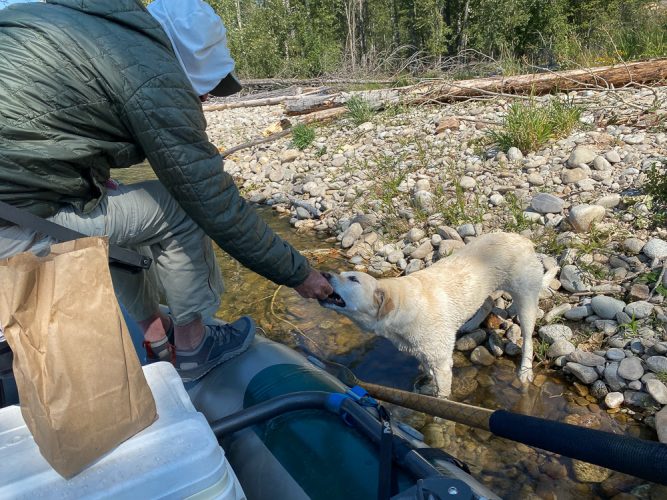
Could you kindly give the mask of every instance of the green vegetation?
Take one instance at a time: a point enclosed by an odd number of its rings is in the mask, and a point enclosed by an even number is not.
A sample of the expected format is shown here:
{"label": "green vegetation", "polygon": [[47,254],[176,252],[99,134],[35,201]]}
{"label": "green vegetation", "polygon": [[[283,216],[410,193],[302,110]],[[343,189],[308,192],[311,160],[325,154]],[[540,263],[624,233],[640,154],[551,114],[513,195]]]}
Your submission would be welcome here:
{"label": "green vegetation", "polygon": [[357,125],[370,121],[375,114],[375,112],[369,103],[365,100],[355,95],[346,102],[346,106],[348,110],[348,114],[353,123]]}
{"label": "green vegetation", "polygon": [[667,298],[667,288],[661,283],[655,284],[660,277],[660,271],[652,271],[643,275],[642,275],[637,279],[637,283],[643,283],[651,287],[655,286],[654,290],[656,294],[657,293]]}
{"label": "green vegetation", "polygon": [[303,150],[307,147],[314,141],[315,137],[315,130],[314,128],[304,124],[298,124],[292,128],[292,143],[298,150]]}
{"label": "green vegetation", "polygon": [[511,104],[500,129],[490,131],[489,136],[492,142],[498,145],[503,151],[507,151],[510,147],[516,147],[525,153],[538,150],[550,140],[567,136],[578,124],[581,113],[581,108],[569,102],[563,101],[557,98],[553,98],[546,104],[542,105],[533,99],[526,102],[516,102]]}
{"label": "green vegetation", "polygon": [[641,325],[639,320],[637,320],[633,314],[632,318],[629,322],[625,323],[619,325],[618,328],[623,330],[624,336],[627,338],[633,338],[639,336],[639,330]]}
{"label": "green vegetation", "polygon": [[660,372],[656,373],[656,378],[662,383],[667,385],[667,372]]}
{"label": "green vegetation", "polygon": [[524,213],[525,209],[523,200],[517,197],[514,193],[510,192],[505,195],[505,199],[508,215],[504,225],[504,230],[510,232],[516,232],[518,233],[527,229],[530,229],[536,224],[526,217]]}
{"label": "green vegetation", "polygon": [[[667,53],[667,15],[662,3],[654,0],[389,0],[344,1],[324,0],[208,0],[226,23],[230,48],[241,77],[311,77],[325,75],[349,76],[388,75],[403,83],[415,75],[438,76],[445,70],[451,75],[464,78],[484,74],[516,74],[542,66],[553,68],[599,65],[626,60],[662,56]],[[471,69],[470,62],[477,62],[477,68]]]}
{"label": "green vegetation", "polygon": [[647,175],[647,179],[643,187],[643,189],[647,196],[645,200],[648,210],[649,218],[647,222],[649,226],[663,226],[667,220],[667,177],[663,168],[659,168],[655,163],[651,168]]}

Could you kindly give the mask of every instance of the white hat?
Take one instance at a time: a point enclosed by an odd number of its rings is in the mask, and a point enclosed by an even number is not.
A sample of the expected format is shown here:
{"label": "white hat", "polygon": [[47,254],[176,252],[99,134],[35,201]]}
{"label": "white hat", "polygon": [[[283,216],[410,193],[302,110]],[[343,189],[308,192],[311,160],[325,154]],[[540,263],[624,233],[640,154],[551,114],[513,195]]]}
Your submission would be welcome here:
{"label": "white hat", "polygon": [[200,0],[155,0],[147,6],[148,11],[161,25],[170,39],[175,52],[196,93],[200,96],[209,93],[216,95],[228,95],[233,92],[226,91],[219,85],[224,78],[228,83],[235,65],[227,46],[226,30],[221,19],[208,4]]}

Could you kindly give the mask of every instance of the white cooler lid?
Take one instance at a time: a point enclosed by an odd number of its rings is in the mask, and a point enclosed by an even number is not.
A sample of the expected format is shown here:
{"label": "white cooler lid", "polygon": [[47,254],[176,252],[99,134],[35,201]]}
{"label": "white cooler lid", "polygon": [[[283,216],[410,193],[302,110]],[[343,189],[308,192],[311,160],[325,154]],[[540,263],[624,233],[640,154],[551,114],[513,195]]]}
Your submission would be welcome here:
{"label": "white cooler lid", "polygon": [[70,480],[66,480],[53,470],[42,456],[25,424],[18,405],[0,409],[0,498],[33,499],[38,498],[79,499],[116,498],[121,499],[176,498],[181,499],[196,495],[212,498],[243,500],[245,496],[237,479],[204,416],[195,410],[174,367],[165,361],[143,367],[145,375],[154,396],[159,417],[153,424],[119,446]]}

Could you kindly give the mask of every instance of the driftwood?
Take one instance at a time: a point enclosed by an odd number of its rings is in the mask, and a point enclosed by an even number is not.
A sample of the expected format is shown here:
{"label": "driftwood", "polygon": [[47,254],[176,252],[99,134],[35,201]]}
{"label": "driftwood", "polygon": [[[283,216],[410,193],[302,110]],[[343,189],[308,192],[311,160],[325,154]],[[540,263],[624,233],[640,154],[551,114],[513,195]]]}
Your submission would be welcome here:
{"label": "driftwood", "polygon": [[315,86],[324,84],[331,85],[390,85],[394,83],[394,80],[370,80],[348,79],[323,78],[317,79],[252,79],[242,80],[241,82],[244,87],[255,88],[255,87],[266,88],[270,88],[290,86]]}
{"label": "driftwood", "polygon": [[445,102],[484,96],[515,94],[543,95],[555,91],[563,91],[587,89],[615,88],[632,84],[647,84],[667,79],[667,58],[654,60],[578,70],[539,73],[507,77],[495,77],[458,81],[429,81],[402,88],[340,93],[324,96],[310,96],[304,99],[295,99],[285,103],[286,115],[296,115],[344,106],[351,97],[356,96],[369,102],[372,106],[377,107],[393,102],[401,102],[405,104],[418,104],[432,102]]}
{"label": "driftwood", "polygon": [[327,87],[321,87],[314,89],[309,89],[305,92],[295,95],[284,95],[262,98],[258,98],[242,100],[232,100],[217,104],[212,104],[203,106],[203,111],[206,112],[219,111],[229,109],[279,105],[291,100],[297,100],[304,99],[311,95],[325,92],[331,89]]}

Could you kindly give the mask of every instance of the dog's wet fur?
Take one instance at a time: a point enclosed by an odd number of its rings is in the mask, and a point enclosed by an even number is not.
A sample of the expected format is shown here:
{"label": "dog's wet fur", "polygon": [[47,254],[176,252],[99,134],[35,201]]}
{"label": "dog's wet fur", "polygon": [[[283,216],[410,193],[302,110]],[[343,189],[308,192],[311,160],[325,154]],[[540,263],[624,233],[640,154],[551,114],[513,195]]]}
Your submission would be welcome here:
{"label": "dog's wet fur", "polygon": [[537,315],[540,290],[548,285],[555,273],[544,274],[543,267],[528,239],[519,235],[506,233],[494,233],[481,236],[449,256],[422,270],[403,277],[382,279],[378,280],[363,272],[346,272],[336,275],[324,273],[334,289],[333,294],[319,304],[349,317],[363,329],[388,338],[399,348],[415,355],[433,378],[439,396],[448,397],[451,392],[453,353],[457,331],[468,319],[472,317],[494,291],[503,290],[511,295],[520,323],[523,341],[519,378],[525,384],[533,380],[532,360],[533,356],[532,336]]}

